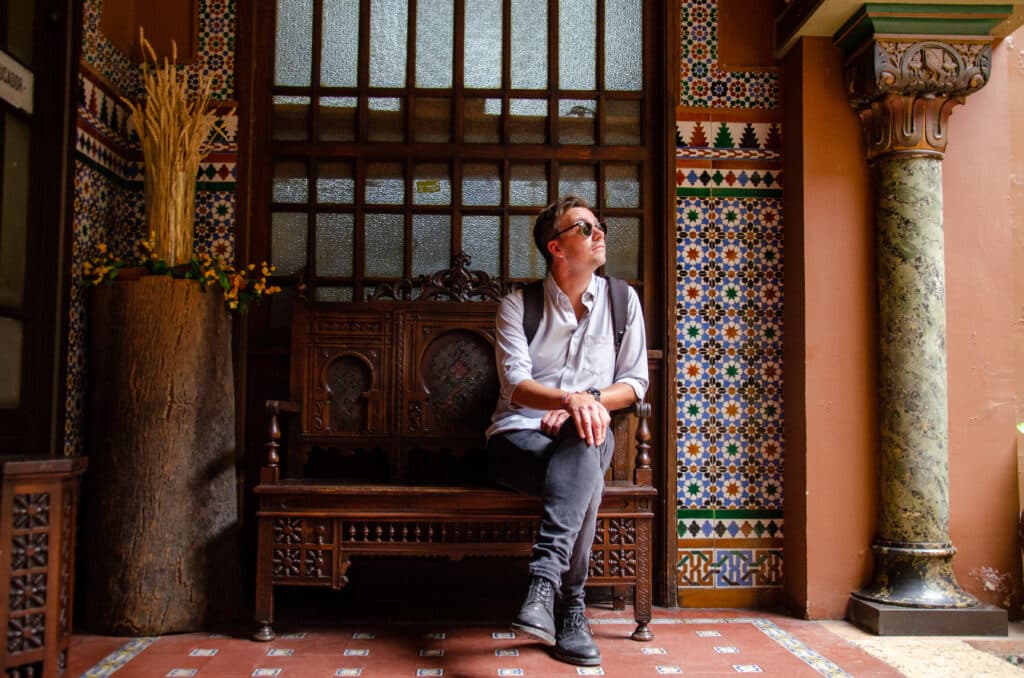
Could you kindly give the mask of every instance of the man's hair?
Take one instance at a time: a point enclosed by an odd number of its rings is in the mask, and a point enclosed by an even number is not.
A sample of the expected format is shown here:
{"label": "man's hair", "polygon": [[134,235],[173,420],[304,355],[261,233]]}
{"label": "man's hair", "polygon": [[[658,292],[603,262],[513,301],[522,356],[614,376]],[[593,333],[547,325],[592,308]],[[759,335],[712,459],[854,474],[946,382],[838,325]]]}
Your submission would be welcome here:
{"label": "man's hair", "polygon": [[552,262],[552,256],[548,250],[547,245],[557,231],[562,216],[571,209],[579,207],[593,210],[585,199],[570,194],[562,197],[557,201],[547,206],[538,216],[535,222],[533,233],[535,244],[543,256],[549,269]]}

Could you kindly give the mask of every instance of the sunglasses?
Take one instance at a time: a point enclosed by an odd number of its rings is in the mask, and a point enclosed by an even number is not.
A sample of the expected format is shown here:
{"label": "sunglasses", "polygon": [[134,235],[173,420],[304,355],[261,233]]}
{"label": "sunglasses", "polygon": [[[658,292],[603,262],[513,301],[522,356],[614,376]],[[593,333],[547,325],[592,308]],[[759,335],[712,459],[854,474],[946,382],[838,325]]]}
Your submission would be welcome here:
{"label": "sunglasses", "polygon": [[562,235],[578,227],[583,238],[590,237],[595,227],[599,229],[603,234],[607,234],[607,225],[601,221],[594,224],[583,220],[574,222],[571,226],[557,232],[548,240],[552,241],[558,238]]}

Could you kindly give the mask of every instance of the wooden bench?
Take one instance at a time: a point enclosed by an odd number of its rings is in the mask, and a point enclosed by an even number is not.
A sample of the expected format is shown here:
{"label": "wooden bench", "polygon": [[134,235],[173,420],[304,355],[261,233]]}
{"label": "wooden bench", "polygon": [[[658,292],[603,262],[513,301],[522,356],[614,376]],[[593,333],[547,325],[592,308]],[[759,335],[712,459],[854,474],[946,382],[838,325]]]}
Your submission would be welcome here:
{"label": "wooden bench", "polygon": [[[497,399],[499,387],[493,352],[495,310],[507,286],[481,272],[468,270],[468,257],[462,255],[450,270],[377,288],[370,300],[362,303],[312,303],[296,301],[292,323],[290,401],[267,401],[271,430],[257,495],[256,640],[273,640],[273,588],[278,585],[344,587],[352,558],[381,556],[472,557],[529,556],[542,508],[538,499],[486,485],[483,474],[484,432]],[[650,640],[653,506],[657,491],[651,485],[649,405],[639,402],[630,416],[616,416],[612,424],[617,446],[606,481],[591,557],[588,585],[633,589],[634,640]],[[290,415],[284,454],[280,454],[282,415]]]}

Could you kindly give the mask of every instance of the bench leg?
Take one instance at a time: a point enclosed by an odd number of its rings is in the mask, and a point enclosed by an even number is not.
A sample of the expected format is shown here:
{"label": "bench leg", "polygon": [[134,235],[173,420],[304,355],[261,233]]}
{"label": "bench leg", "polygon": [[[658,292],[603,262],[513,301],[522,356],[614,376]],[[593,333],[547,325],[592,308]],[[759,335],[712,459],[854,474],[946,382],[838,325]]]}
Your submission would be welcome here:
{"label": "bench leg", "polygon": [[272,628],[273,618],[272,553],[272,537],[271,532],[272,526],[270,520],[260,520],[258,527],[258,536],[255,601],[255,620],[258,628],[252,635],[253,640],[264,642],[273,640],[276,636]]}
{"label": "bench leg", "polygon": [[637,556],[636,564],[637,568],[637,575],[634,593],[634,617],[638,625],[630,637],[636,641],[651,641],[654,637],[648,626],[652,616],[652,606],[651,602],[652,590],[652,581],[650,539],[651,525],[649,520],[640,522],[639,528]]}

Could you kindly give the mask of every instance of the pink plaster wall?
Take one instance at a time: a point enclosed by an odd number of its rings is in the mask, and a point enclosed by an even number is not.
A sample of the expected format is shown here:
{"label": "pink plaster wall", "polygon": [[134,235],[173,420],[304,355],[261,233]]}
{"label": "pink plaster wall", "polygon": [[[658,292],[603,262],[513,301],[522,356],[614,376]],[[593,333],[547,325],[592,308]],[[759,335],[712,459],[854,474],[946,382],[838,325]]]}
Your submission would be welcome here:
{"label": "pink plaster wall", "polygon": [[849,593],[864,584],[871,570],[870,543],[874,532],[877,494],[875,253],[869,175],[857,117],[846,101],[840,57],[828,38],[804,39],[785,60],[782,81],[785,128],[801,132],[787,137],[786,239],[786,454],[786,600],[793,613],[809,618],[844,618]]}
{"label": "pink plaster wall", "polygon": [[1010,587],[1020,595],[1021,563],[1017,543],[1017,472],[1015,423],[1018,382],[1015,339],[1019,340],[1019,313],[1012,290],[1015,277],[1014,226],[1011,211],[1011,139],[1009,50],[1006,40],[994,49],[990,83],[954,111],[949,124],[949,143],[943,165],[943,187],[946,260],[947,339],[949,406],[950,525],[952,539],[959,552],[953,561],[956,574],[964,589],[990,603],[1008,605],[1006,592],[989,588]]}

